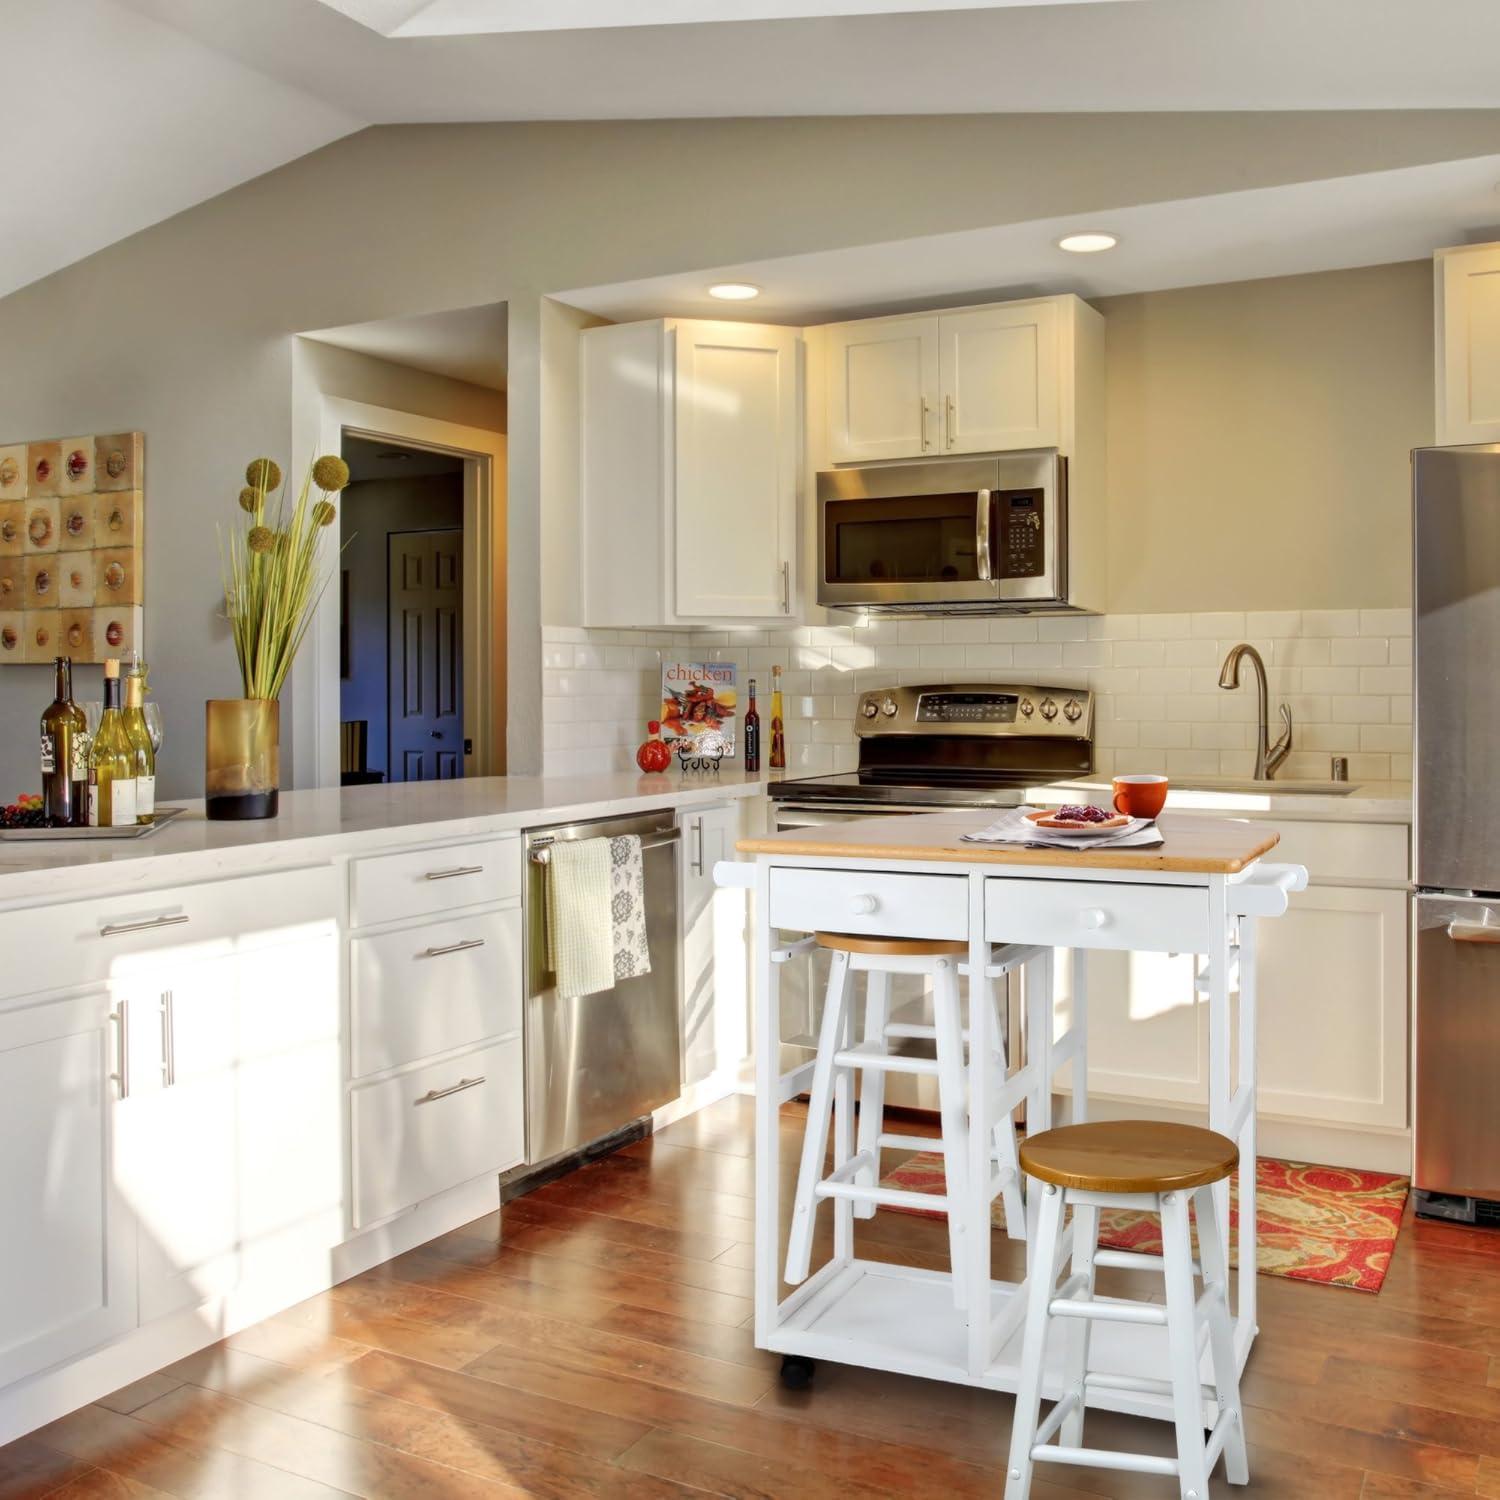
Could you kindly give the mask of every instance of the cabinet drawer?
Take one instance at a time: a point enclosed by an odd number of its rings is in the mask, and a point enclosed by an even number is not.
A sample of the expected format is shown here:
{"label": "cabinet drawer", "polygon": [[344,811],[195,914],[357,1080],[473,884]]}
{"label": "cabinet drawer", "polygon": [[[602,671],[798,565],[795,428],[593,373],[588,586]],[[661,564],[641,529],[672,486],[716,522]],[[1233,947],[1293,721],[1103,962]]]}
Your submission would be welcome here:
{"label": "cabinet drawer", "polygon": [[968,882],[966,877],[811,869],[777,869],[770,875],[770,918],[772,926],[807,932],[821,930],[859,934],[923,938],[967,939],[968,933]]}
{"label": "cabinet drawer", "polygon": [[1208,940],[1208,895],[1206,887],[1071,881],[1067,880],[988,879],[985,892],[986,936],[990,942],[1011,942],[1069,947],[1196,953],[1205,950]]}
{"label": "cabinet drawer", "polygon": [[1408,829],[1406,825],[1383,824],[1322,824],[1288,821],[1273,824],[1280,832],[1280,842],[1267,858],[1278,863],[1304,864],[1312,880],[1318,883],[1367,882],[1384,884],[1405,889],[1409,876]]}
{"label": "cabinet drawer", "polygon": [[140,967],[157,964],[164,953],[190,960],[223,956],[233,946],[244,948],[292,940],[300,933],[338,920],[339,877],[332,864],[31,909],[0,914],[0,953],[17,956],[0,970],[0,1000],[103,980],[128,981]]}
{"label": "cabinet drawer", "polygon": [[522,1044],[519,1037],[354,1090],[351,1096],[354,1189],[353,1224],[364,1227],[463,1182],[516,1165],[524,1155]]}
{"label": "cabinet drawer", "polygon": [[406,851],[354,860],[351,869],[351,923],[356,927],[432,915],[520,896],[522,878],[520,840],[517,835],[493,840]]}
{"label": "cabinet drawer", "polygon": [[519,907],[497,912],[482,912],[351,940],[351,1073],[357,1077],[520,1030],[522,1019],[521,915]]}

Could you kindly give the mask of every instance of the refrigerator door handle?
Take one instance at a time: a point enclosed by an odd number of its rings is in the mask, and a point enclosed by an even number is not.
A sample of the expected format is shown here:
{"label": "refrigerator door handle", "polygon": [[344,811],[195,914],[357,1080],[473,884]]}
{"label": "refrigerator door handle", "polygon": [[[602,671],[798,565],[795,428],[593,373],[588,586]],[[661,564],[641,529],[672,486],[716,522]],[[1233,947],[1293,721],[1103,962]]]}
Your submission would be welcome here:
{"label": "refrigerator door handle", "polygon": [[1500,944],[1500,923],[1489,921],[1487,913],[1485,919],[1475,921],[1453,918],[1447,925],[1447,936],[1454,941],[1496,944]]}

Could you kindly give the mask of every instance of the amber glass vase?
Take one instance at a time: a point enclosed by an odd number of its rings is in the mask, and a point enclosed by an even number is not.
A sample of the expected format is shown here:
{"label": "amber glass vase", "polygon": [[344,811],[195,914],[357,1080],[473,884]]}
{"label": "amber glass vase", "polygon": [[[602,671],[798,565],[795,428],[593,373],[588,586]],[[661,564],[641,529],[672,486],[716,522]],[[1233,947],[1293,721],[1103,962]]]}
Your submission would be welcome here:
{"label": "amber glass vase", "polygon": [[210,819],[229,820],[262,819],[277,816],[279,781],[279,703],[278,699],[243,699],[209,700],[206,705],[205,774],[206,816]]}

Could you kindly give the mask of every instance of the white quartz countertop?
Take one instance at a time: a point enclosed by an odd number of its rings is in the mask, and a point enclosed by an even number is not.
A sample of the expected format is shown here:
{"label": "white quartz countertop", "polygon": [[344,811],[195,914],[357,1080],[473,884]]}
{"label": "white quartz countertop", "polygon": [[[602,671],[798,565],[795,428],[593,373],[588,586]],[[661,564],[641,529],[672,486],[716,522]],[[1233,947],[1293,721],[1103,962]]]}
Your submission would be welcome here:
{"label": "white quartz countertop", "polygon": [[[1166,810],[1212,812],[1232,817],[1271,818],[1281,823],[1300,821],[1410,824],[1412,817],[1412,784],[1385,780],[1353,783],[1348,793],[1326,795],[1310,791],[1268,789],[1243,790],[1214,786],[1209,778],[1197,783],[1187,779],[1170,783]],[[1058,805],[1070,801],[1094,802],[1102,806],[1111,804],[1112,788],[1109,778],[1091,777],[1028,789],[1028,799],[1041,805]],[[1295,780],[1283,785],[1297,786]]]}
{"label": "white quartz countertop", "polygon": [[429,841],[507,832],[565,822],[712,803],[759,794],[762,778],[728,768],[715,775],[685,776],[623,773],[565,777],[505,777],[282,792],[278,818],[258,821],[207,821],[201,801],[181,803],[189,810],[156,833],[134,840],[0,840],[0,904],[14,904],[236,874]]}

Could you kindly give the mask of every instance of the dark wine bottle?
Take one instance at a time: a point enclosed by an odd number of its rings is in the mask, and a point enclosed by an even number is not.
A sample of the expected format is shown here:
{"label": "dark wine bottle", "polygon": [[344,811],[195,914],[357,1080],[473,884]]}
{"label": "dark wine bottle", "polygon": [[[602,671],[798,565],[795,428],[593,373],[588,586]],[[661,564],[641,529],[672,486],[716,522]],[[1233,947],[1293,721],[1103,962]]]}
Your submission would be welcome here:
{"label": "dark wine bottle", "polygon": [[87,822],[87,774],[88,752],[87,720],[83,711],[72,699],[70,657],[55,657],[55,699],[42,715],[40,744],[43,787],[43,811],[48,825],[53,827],[82,826]]}
{"label": "dark wine bottle", "polygon": [[744,718],[744,768],[746,772],[758,772],[760,768],[761,751],[760,747],[761,735],[761,723],[756,701],[756,681],[751,679],[748,685],[748,703]]}

